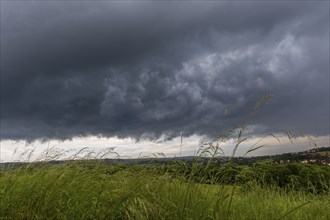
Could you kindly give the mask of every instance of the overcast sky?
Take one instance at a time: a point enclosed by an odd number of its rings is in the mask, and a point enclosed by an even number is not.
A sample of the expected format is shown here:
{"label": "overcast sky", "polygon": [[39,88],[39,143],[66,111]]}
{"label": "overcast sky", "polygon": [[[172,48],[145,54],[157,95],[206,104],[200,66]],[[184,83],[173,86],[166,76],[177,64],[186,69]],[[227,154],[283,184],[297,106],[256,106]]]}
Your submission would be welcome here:
{"label": "overcast sky", "polygon": [[187,137],[192,135],[213,137],[242,123],[252,109],[257,99],[264,95],[273,95],[272,101],[261,109],[252,122],[252,134],[257,135],[286,128],[295,128],[315,137],[329,137],[329,105],[329,1],[249,1],[165,2],[139,1],[135,2],[99,1],[1,1],[1,141],[30,141],[49,139],[64,140],[81,137],[94,136],[157,140],[161,137],[169,140],[178,136],[182,130]]}

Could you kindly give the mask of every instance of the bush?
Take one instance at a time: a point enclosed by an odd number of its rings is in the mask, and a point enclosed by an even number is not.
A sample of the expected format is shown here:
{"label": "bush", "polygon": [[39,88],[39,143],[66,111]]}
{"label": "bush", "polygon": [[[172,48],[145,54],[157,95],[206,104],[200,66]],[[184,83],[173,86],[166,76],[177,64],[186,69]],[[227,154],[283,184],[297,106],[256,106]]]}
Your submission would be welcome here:
{"label": "bush", "polygon": [[309,192],[314,193],[327,193],[330,188],[330,168],[318,165],[302,164],[289,164],[281,165],[267,164],[261,165],[254,169],[256,179],[259,184],[268,186],[273,185],[283,188],[290,188],[296,190],[300,190]]}

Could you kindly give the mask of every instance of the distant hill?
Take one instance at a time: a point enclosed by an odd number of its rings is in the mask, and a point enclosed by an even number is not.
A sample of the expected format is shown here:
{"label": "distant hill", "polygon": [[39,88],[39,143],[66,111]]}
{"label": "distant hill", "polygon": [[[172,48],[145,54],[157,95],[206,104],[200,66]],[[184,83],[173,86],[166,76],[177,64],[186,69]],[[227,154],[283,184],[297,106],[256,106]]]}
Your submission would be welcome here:
{"label": "distant hill", "polygon": [[[330,147],[321,147],[319,148],[315,148],[305,151],[279,154],[275,155],[270,155],[250,157],[236,157],[231,159],[237,164],[240,165],[251,165],[255,163],[281,163],[304,162],[315,162],[324,163],[330,164]],[[125,159],[121,158],[117,159],[102,159],[101,161],[107,164],[145,164],[166,164],[170,163],[174,161],[180,161],[191,162],[198,158],[195,156],[186,156],[184,157],[177,157],[139,158],[133,158]],[[16,167],[23,166],[27,164],[32,164],[25,162],[8,162],[6,163],[0,163],[0,169],[7,166]],[[216,162],[220,164],[228,161],[232,158],[228,157],[217,157]],[[56,161],[50,161],[46,163],[51,164],[57,164],[71,161],[64,161],[58,160]],[[44,162],[32,162],[37,166],[40,164],[44,164]],[[211,158],[202,158],[202,161],[207,161]]]}
{"label": "distant hill", "polygon": [[279,154],[275,155],[258,156],[254,157],[241,157],[235,158],[235,162],[241,165],[254,163],[258,162],[263,163],[283,163],[302,162],[309,163],[311,162],[330,163],[330,147],[321,147],[319,148],[314,148],[309,150],[297,152]]}

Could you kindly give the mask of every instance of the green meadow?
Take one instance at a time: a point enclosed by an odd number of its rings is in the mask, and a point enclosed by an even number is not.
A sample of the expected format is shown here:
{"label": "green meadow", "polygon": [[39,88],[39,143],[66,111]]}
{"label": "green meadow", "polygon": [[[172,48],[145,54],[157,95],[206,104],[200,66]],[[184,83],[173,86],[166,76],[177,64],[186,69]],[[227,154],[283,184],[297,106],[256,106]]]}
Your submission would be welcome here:
{"label": "green meadow", "polygon": [[[110,154],[116,154],[112,148],[99,153],[83,149],[62,162],[54,162],[63,154],[55,148],[51,148],[41,154],[39,162],[34,162],[2,164],[0,168],[0,219],[65,219],[69,220],[80,219],[166,219],[170,220],[181,219],[228,219],[232,220],[245,219],[249,220],[256,219],[300,219],[326,220],[330,218],[330,166],[319,164],[303,164],[299,162],[286,164],[272,164],[260,161],[252,166],[245,165],[241,166],[235,162],[235,154],[240,145],[251,137],[244,135],[247,127],[255,112],[269,98],[265,98],[258,102],[254,110],[243,125],[224,134],[207,143],[203,143],[196,155],[189,160],[171,159],[155,160],[151,158],[147,159],[142,163],[137,160],[107,160]],[[231,157],[223,157],[222,144],[230,139],[235,140]],[[263,147],[260,141],[269,136],[279,141],[278,137],[272,134],[267,134],[248,149],[245,155]],[[284,131],[290,140],[298,136],[291,131]],[[26,161],[30,161],[33,151],[24,153]]]}
{"label": "green meadow", "polygon": [[[321,191],[313,190],[304,190],[309,187],[300,184],[300,188],[295,188],[290,185],[281,186],[275,182],[267,182],[265,176],[261,173],[259,180],[250,178],[251,171],[244,169],[235,175],[233,181],[227,182],[222,178],[215,178],[218,174],[230,170],[228,165],[219,165],[219,173],[213,171],[218,168],[214,164],[210,170],[207,165],[196,162],[189,164],[181,162],[171,165],[149,164],[145,165],[133,164],[105,164],[101,161],[87,160],[83,161],[74,161],[51,165],[47,163],[29,164],[18,167],[4,167],[0,172],[0,219],[159,219],[278,219],[330,219],[330,206],[329,179],[317,179],[324,186]],[[326,166],[320,175],[330,175],[330,169]],[[311,183],[311,187],[320,187],[316,184]],[[242,175],[249,179],[242,179]],[[308,169],[313,169],[311,165]]]}

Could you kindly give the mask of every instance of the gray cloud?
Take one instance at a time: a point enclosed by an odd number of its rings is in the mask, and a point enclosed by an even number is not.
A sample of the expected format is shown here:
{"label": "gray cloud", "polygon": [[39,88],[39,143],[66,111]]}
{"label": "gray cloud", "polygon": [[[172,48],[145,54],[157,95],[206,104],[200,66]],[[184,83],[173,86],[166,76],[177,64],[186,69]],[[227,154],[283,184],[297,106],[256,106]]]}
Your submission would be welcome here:
{"label": "gray cloud", "polygon": [[254,122],[260,129],[254,132],[283,128],[298,128],[312,135],[329,135],[329,2],[136,2],[30,2],[1,2],[1,139],[25,139],[30,140],[46,138],[68,139],[76,136],[97,135],[141,138],[145,137],[154,138],[164,134],[173,137],[183,130],[188,134],[215,135],[242,122],[253,106],[256,100],[263,95],[270,94],[274,96],[273,101],[259,112]]}

